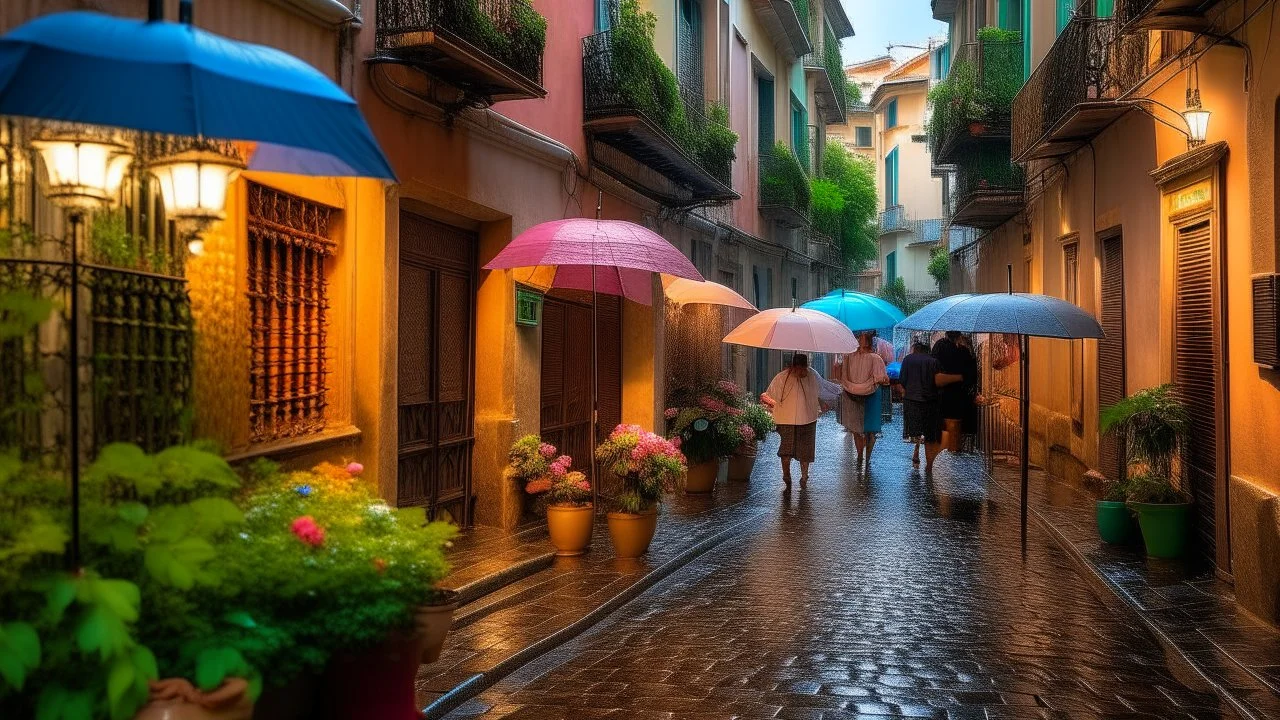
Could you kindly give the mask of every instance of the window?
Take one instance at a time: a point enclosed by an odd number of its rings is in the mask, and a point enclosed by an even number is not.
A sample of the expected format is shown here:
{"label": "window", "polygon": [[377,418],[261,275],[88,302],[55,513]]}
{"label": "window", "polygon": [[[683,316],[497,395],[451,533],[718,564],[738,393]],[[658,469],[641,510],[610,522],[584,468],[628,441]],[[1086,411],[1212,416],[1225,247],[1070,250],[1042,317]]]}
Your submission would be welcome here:
{"label": "window", "polygon": [[933,71],[932,76],[934,80],[940,80],[945,78],[949,72],[950,52],[950,43],[944,43],[933,51],[932,66]]}
{"label": "window", "polygon": [[886,255],[885,262],[885,277],[884,275],[885,284],[893,283],[897,276],[896,269],[896,251],[891,251]]}
{"label": "window", "polygon": [[757,75],[758,115],[758,149],[761,154],[771,154],[774,143],[774,84],[772,79]]}
{"label": "window", "polygon": [[860,148],[871,147],[872,143],[872,128],[869,126],[855,126],[855,146]]}
{"label": "window", "polygon": [[1095,9],[1094,7],[1095,16],[1101,18],[1108,18],[1112,16],[1114,12],[1114,0],[1095,0]]}
{"label": "window", "polygon": [[317,432],[324,428],[326,413],[326,341],[328,300],[325,262],[334,252],[334,243],[329,237],[330,208],[251,182],[248,195],[248,296],[250,309],[251,355],[250,380],[250,429],[253,442],[262,442]]}
{"label": "window", "polygon": [[885,201],[886,207],[891,207],[899,204],[898,148],[894,147],[885,157]]}
{"label": "window", "polygon": [[1000,28],[1011,30],[1022,30],[1022,4],[1027,0],[999,0],[998,20]]}
{"label": "window", "polygon": [[898,123],[897,104],[897,98],[890,99],[886,107],[885,116],[885,130],[897,127]]}
{"label": "window", "polygon": [[798,161],[804,166],[808,166],[808,134],[807,113],[805,107],[793,94],[791,100],[791,135],[792,147]]}
{"label": "window", "polygon": [[1073,16],[1073,0],[1056,0],[1056,33],[1060,35]]}
{"label": "window", "polygon": [[1020,12],[1023,61],[1024,81],[1029,79],[1032,67],[1031,58],[1032,39],[1031,28],[1031,0],[1020,0],[1021,8]]}

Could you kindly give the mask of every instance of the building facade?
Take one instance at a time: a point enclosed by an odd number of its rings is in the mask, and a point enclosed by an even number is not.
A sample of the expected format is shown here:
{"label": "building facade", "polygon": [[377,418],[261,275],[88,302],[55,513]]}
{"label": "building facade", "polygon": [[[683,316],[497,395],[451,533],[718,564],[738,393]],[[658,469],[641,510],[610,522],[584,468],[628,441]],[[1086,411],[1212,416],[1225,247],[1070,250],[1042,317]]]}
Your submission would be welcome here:
{"label": "building facade", "polygon": [[[1099,410],[1140,389],[1174,382],[1192,411],[1193,426],[1183,472],[1195,503],[1195,546],[1200,558],[1235,585],[1237,596],[1251,611],[1275,623],[1280,616],[1279,499],[1273,429],[1280,412],[1273,354],[1276,331],[1272,274],[1277,270],[1274,178],[1280,67],[1250,63],[1248,57],[1280,39],[1271,23],[1242,3],[1104,2],[1062,7],[1023,2],[958,1],[934,2],[934,15],[951,23],[954,75],[963,46],[984,82],[1013,62],[1007,43],[1016,42],[1023,82],[1011,104],[982,121],[981,133],[954,132],[941,160],[951,164],[953,216],[983,229],[982,238],[953,252],[953,282],[973,291],[1027,290],[1066,298],[1098,316],[1108,337],[1098,342],[1031,341],[1032,460],[1055,475],[1076,480],[1090,467],[1112,478],[1123,472],[1123,450],[1097,432]],[[984,30],[987,25],[1003,28],[1018,36]]]}
{"label": "building facade", "polygon": [[[590,462],[593,382],[604,435],[622,421],[660,430],[667,387],[689,380],[690,368],[755,384],[778,369],[778,357],[725,349],[718,340],[736,319],[727,313],[666,307],[657,277],[651,305],[554,289],[548,270],[485,271],[481,268],[519,233],[541,222],[580,216],[630,220],[653,228],[688,255],[706,278],[731,286],[763,308],[819,297],[842,279],[843,261],[832,242],[809,230],[808,177],[818,172],[827,123],[844,123],[847,111],[838,42],[854,31],[838,1],[726,3],[703,0],[579,3],[516,0],[481,5],[482,18],[501,32],[485,34],[441,0],[379,0],[371,2],[233,0],[197,5],[194,24],[220,34],[280,48],[313,64],[354,96],[397,174],[397,182],[244,172],[230,186],[225,220],[203,230],[201,254],[184,253],[165,292],[180,294],[191,317],[190,387],[179,410],[190,411],[188,431],[166,430],[165,438],[200,437],[216,441],[234,460],[268,457],[299,466],[339,458],[360,459],[394,504],[427,506],[436,517],[513,528],[530,512],[523,492],[503,479],[508,447],[518,436],[536,432],[585,466]],[[4,219],[56,236],[67,229],[40,196],[34,162],[23,177],[7,163]],[[144,173],[121,206],[128,232],[174,244]],[[38,15],[79,5],[52,0],[0,8],[0,32]],[[99,4],[104,12],[143,18],[147,2],[122,0]],[[307,248],[305,259],[278,265],[273,243]],[[599,366],[592,372],[589,349],[594,331],[599,345]],[[6,127],[0,145],[23,141]],[[308,295],[279,298],[278,286]]]}

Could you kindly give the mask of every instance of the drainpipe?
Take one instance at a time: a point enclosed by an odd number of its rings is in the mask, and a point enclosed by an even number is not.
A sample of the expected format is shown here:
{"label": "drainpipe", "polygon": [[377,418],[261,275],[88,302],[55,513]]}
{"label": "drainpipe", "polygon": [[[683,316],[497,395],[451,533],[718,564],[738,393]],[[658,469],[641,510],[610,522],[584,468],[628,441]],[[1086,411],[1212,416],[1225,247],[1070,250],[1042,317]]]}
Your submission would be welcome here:
{"label": "drainpipe", "polygon": [[164,0],[149,0],[148,9],[148,22],[164,21]]}
{"label": "drainpipe", "polygon": [[179,22],[189,26],[193,24],[193,0],[180,0],[178,12],[178,18]]}

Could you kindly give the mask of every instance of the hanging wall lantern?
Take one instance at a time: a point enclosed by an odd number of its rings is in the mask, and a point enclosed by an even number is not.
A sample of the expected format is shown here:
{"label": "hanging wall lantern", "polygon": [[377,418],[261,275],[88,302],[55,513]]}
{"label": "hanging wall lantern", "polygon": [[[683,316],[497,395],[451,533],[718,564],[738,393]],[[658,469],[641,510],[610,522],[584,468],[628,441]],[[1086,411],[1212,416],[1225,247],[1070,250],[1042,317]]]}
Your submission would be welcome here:
{"label": "hanging wall lantern", "polygon": [[42,159],[48,175],[48,184],[44,193],[51,202],[64,208],[89,209],[107,204],[118,189],[131,158],[128,147],[108,133],[85,126],[69,126],[53,132],[39,135],[30,142]]}
{"label": "hanging wall lantern", "polygon": [[1198,77],[1198,63],[1192,65],[1187,75],[1186,104],[1186,109],[1181,113],[1188,127],[1188,148],[1195,148],[1204,144],[1207,136],[1207,129],[1211,112],[1202,108]]}
{"label": "hanging wall lantern", "polygon": [[234,146],[229,143],[197,139],[174,143],[173,151],[152,162],[148,168],[158,180],[167,216],[192,226],[197,234],[207,223],[224,218],[229,185],[245,166]]}

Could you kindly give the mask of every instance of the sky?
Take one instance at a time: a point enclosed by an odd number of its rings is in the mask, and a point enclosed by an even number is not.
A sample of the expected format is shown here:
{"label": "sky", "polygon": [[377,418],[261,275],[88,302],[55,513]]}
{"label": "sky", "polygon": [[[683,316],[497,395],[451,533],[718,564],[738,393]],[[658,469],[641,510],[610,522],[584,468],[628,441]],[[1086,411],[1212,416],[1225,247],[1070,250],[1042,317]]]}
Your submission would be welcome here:
{"label": "sky", "polygon": [[[842,46],[843,58],[846,64],[860,61],[885,54],[887,45],[894,44],[925,46],[928,37],[944,35],[946,31],[946,25],[932,18],[931,0],[840,0],[855,29],[855,37],[843,39]],[[914,56],[922,50],[911,48],[902,48],[893,50],[893,55],[900,60]]]}

